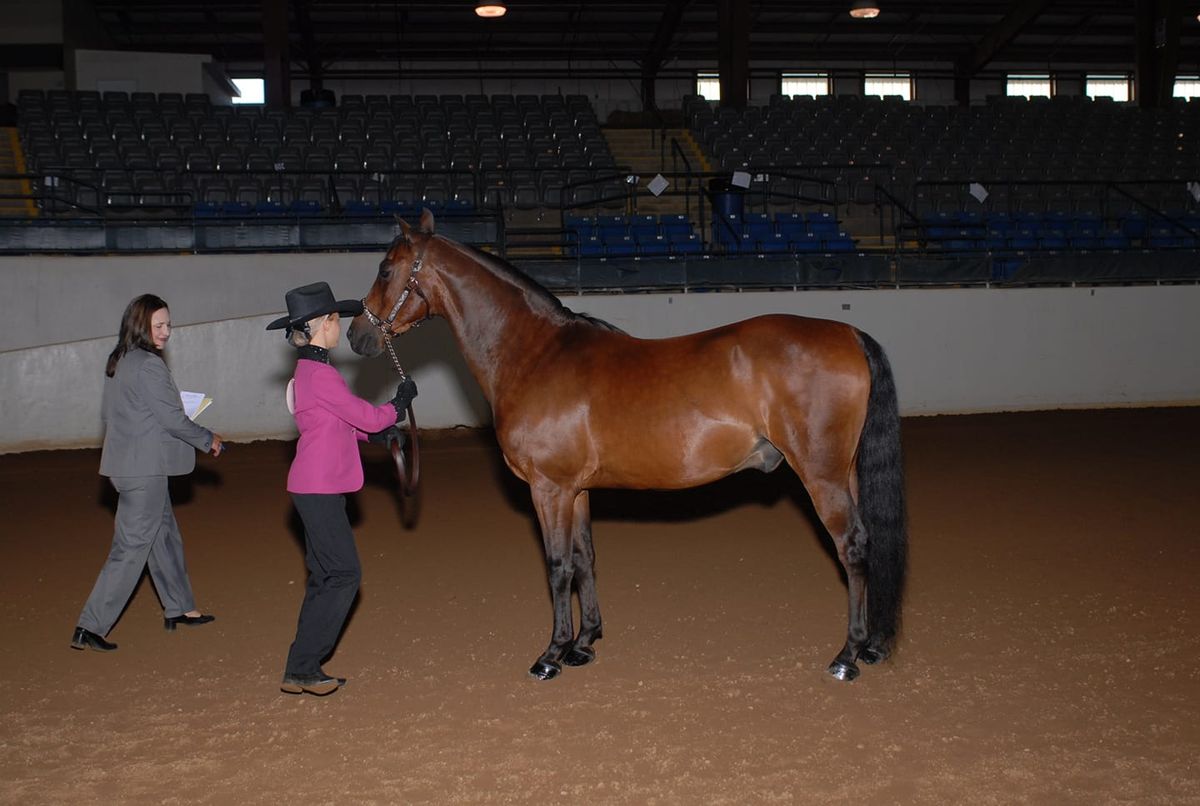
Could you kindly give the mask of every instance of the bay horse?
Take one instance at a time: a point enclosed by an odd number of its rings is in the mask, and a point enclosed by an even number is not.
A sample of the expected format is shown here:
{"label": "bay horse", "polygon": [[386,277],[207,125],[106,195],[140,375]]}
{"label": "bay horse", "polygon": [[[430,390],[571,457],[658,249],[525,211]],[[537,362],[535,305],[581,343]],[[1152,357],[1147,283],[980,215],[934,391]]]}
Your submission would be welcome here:
{"label": "bay horse", "polygon": [[[551,642],[529,670],[536,679],[551,679],[568,667],[592,662],[602,629],[595,579],[588,490],[597,488],[678,489],[701,485],[745,469],[770,472],[786,460],[806,487],[817,515],[831,537],[848,581],[848,633],[846,643],[827,669],[836,679],[851,680],[860,674],[856,661],[873,664],[886,658],[894,646],[906,569],[907,541],[896,391],[888,361],[877,341],[846,323],[787,315],[765,315],[699,333],[664,339],[639,339],[601,321],[569,310],[551,293],[502,260],[435,234],[433,215],[425,209],[417,229],[402,221],[347,336],[357,354],[377,357],[394,336],[433,316],[445,317],[467,365],[491,406],[496,436],[509,469],[529,485],[542,536],[553,605]],[[572,590],[580,602],[580,627],[573,631]]]}

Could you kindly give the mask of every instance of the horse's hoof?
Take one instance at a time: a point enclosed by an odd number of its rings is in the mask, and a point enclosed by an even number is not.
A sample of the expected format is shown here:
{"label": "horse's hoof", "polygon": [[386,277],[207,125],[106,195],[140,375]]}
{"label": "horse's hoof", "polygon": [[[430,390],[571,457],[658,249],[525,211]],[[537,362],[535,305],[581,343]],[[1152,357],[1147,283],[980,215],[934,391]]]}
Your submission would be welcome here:
{"label": "horse's hoof", "polygon": [[590,647],[575,647],[568,651],[562,660],[562,663],[571,667],[578,667],[586,665],[595,660],[596,654],[594,649]]}
{"label": "horse's hoof", "polygon": [[859,668],[853,663],[848,663],[836,660],[828,666],[828,672],[836,679],[848,682],[857,678],[859,674]]}
{"label": "horse's hoof", "polygon": [[541,680],[551,680],[560,674],[561,670],[560,664],[550,661],[538,660],[529,670],[530,675],[536,679]]}
{"label": "horse's hoof", "polygon": [[859,654],[858,659],[864,663],[869,665],[873,665],[881,662],[887,659],[889,655],[887,651],[871,647],[866,647]]}

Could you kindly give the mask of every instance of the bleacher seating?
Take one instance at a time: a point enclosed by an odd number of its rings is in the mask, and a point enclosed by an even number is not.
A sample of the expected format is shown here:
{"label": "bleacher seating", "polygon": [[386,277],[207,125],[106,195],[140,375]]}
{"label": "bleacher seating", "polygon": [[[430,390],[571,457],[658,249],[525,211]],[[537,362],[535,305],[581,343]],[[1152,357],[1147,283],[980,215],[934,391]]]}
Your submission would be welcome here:
{"label": "bleacher seating", "polygon": [[1172,223],[1150,225],[1146,217],[1137,213],[1116,217],[1108,225],[1098,214],[1087,212],[1077,213],[1055,212],[1021,212],[1011,214],[1000,212],[939,212],[923,218],[918,235],[930,248],[943,252],[1004,251],[1120,250],[1134,248],[1196,248],[1198,239],[1191,233],[1200,233],[1200,216],[1189,214],[1174,219]]}
{"label": "bleacher seating", "polygon": [[730,110],[693,97],[684,100],[684,119],[715,167],[763,173],[768,194],[747,193],[752,208],[698,223],[681,216],[608,216],[626,209],[627,188],[612,175],[617,166],[586,95],[343,95],[337,108],[278,110],[214,105],[203,94],[40,91],[23,89],[18,96],[18,126],[29,172],[56,177],[46,212],[55,215],[102,210],[110,216],[286,217],[411,215],[425,206],[440,212],[564,210],[569,254],[604,257],[688,255],[706,251],[731,255],[796,255],[860,250],[846,216],[874,208],[883,189],[903,211],[902,241],[946,253],[1197,248],[1200,204],[1187,183],[1200,181],[1200,103],[1177,102],[1157,110],[1078,98],[1032,101],[998,98],[974,107],[922,106],[890,98],[773,96],[768,106]]}
{"label": "bleacher seating", "polygon": [[713,240],[719,249],[732,254],[758,253],[769,254],[855,251],[856,246],[854,239],[840,229],[837,219],[830,213],[823,211],[801,213],[797,212],[776,212],[773,216],[760,212],[714,215],[712,226]]}
{"label": "bleacher seating", "polygon": [[702,244],[691,223],[684,215],[675,214],[658,216],[645,215],[629,216],[616,215],[582,216],[567,215],[564,219],[564,228],[568,234],[566,251],[569,255],[584,257],[617,257],[640,256],[652,257],[694,254],[703,251]]}
{"label": "bleacher seating", "polygon": [[[23,91],[18,94],[18,123],[29,172],[62,176],[61,192],[70,195],[52,211],[105,207],[107,213],[143,213],[149,201],[160,215],[171,207],[186,215],[313,214],[339,212],[361,215],[416,211],[422,206],[452,212],[511,205],[518,209],[558,208],[568,183],[589,183],[616,167],[586,95],[415,95],[345,95],[337,108],[280,110],[212,105],[205,94]],[[582,184],[571,190],[571,201],[614,195],[612,187]]]}
{"label": "bleacher seating", "polygon": [[[1122,213],[1147,206],[1174,215],[1197,212],[1197,200],[1185,189],[1185,182],[1200,180],[1200,103],[1179,100],[1155,111],[1104,99],[1059,96],[1052,100],[996,98],[981,106],[920,106],[893,98],[774,96],[767,107],[721,108],[695,95],[685,99],[683,113],[693,134],[724,170],[783,169],[831,182],[843,203],[874,203],[874,187],[883,186],[921,217],[941,212],[1021,212]],[[791,179],[770,177],[771,191],[812,197]],[[969,193],[972,181],[983,184],[989,195],[981,202]],[[1115,182],[1129,195],[1110,189]]]}

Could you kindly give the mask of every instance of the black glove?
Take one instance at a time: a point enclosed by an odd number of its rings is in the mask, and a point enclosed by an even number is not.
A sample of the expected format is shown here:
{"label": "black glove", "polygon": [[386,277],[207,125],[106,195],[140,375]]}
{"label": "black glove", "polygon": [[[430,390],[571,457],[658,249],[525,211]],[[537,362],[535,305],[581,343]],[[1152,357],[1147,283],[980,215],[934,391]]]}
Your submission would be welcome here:
{"label": "black glove", "polygon": [[414,381],[410,378],[406,378],[398,385],[395,396],[390,401],[395,408],[398,422],[404,418],[407,409],[410,405],[412,401],[418,394],[417,388]]}
{"label": "black glove", "polygon": [[397,426],[393,425],[381,431],[367,434],[367,442],[389,448],[394,441],[403,443],[403,434]]}

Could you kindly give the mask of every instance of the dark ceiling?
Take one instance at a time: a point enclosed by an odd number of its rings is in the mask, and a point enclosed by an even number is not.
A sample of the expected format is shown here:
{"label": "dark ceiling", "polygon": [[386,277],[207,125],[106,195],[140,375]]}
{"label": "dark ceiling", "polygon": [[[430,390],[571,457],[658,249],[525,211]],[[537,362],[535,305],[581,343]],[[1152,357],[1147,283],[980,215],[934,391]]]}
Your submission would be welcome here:
{"label": "dark ceiling", "polygon": [[[874,20],[854,20],[847,14],[851,1],[745,0],[749,15],[749,54],[756,67],[785,66],[814,61],[829,65],[864,63],[903,66],[967,63],[976,71],[998,63],[1050,68],[1068,65],[1134,69],[1138,13],[1154,17],[1153,9],[1174,9],[1178,22],[1180,71],[1195,71],[1200,50],[1200,23],[1195,19],[1200,0],[1026,0],[1017,3],[982,0],[879,0],[884,12]],[[718,52],[718,0],[627,1],[509,0],[507,16],[492,21],[475,17],[473,0],[388,3],[357,0],[264,0],[288,3],[291,59],[300,71],[307,67],[336,72],[348,63],[432,61],[528,60],[536,62],[597,62],[618,67],[657,61],[664,72],[706,61],[715,66]],[[114,46],[130,49],[212,53],[218,61],[247,65],[264,59],[261,0],[93,0],[105,33]]]}

